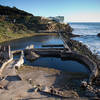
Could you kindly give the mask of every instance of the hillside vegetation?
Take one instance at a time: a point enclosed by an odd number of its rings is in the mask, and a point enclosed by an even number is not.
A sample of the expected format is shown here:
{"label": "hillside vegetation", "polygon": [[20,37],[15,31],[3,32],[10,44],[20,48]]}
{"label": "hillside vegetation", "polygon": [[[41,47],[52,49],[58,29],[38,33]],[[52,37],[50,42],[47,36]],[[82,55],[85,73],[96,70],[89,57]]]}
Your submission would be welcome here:
{"label": "hillside vegetation", "polygon": [[34,35],[36,33],[54,33],[60,31],[58,30],[65,32],[67,34],[71,34],[72,30],[72,28],[67,24],[62,24],[48,19],[40,16],[35,16],[25,11],[21,10],[17,9],[19,8],[13,7],[13,8],[6,6],[1,6],[0,4],[0,41],[10,40],[12,39],[28,36]]}

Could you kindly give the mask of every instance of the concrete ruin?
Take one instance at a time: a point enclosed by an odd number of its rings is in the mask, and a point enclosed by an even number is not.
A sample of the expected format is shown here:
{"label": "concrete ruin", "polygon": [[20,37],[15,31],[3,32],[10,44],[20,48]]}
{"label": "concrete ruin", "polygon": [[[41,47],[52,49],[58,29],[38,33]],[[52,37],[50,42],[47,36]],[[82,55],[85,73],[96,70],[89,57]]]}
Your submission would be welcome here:
{"label": "concrete ruin", "polygon": [[12,57],[11,48],[10,50],[10,45],[6,46],[0,46],[0,64],[4,63],[4,62]]}
{"label": "concrete ruin", "polygon": [[25,52],[21,51],[21,55],[19,59],[14,66],[17,70],[18,69],[22,66],[23,66],[24,62],[24,53]]}
{"label": "concrete ruin", "polygon": [[3,70],[6,66],[8,64],[13,60],[13,54],[11,52],[10,45],[6,46],[0,46],[0,77],[2,77],[2,72]]}
{"label": "concrete ruin", "polygon": [[24,53],[25,52],[21,51],[21,55],[19,59],[14,66],[17,70],[18,69],[22,66],[23,66],[24,62]]}

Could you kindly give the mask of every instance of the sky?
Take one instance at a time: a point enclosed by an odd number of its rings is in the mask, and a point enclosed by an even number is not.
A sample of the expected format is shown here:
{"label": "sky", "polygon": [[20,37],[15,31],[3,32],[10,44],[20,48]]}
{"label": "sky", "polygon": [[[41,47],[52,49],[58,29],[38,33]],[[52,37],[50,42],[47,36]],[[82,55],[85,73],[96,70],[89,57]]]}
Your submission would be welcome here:
{"label": "sky", "polygon": [[64,16],[65,18],[65,22],[100,22],[100,0],[0,0],[0,4],[3,5],[12,7],[14,6],[20,9],[24,10],[33,14],[33,15],[46,17],[53,16]]}

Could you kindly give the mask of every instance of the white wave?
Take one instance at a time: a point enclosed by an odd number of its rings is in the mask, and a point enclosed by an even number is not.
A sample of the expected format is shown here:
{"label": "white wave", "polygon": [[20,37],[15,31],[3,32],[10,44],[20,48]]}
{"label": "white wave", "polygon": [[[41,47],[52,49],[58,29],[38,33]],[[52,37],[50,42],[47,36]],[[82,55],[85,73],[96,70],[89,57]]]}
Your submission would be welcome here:
{"label": "white wave", "polygon": [[70,24],[73,29],[74,29],[73,33],[75,34],[84,35],[98,35],[96,34],[100,33],[100,24],[92,23],[75,23],[73,24],[74,23]]}

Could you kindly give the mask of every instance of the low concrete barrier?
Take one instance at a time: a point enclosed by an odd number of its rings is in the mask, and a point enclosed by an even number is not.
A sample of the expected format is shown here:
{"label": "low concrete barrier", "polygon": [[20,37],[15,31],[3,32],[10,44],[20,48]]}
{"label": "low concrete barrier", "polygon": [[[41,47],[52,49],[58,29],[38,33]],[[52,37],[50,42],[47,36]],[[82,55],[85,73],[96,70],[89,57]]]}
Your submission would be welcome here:
{"label": "low concrete barrier", "polygon": [[21,51],[21,55],[19,59],[14,66],[17,70],[18,69],[24,64],[24,55],[23,51]]}
{"label": "low concrete barrier", "polygon": [[20,54],[22,50],[15,50],[10,52],[12,52],[12,54]]}
{"label": "low concrete barrier", "polygon": [[[64,51],[63,47],[62,49],[58,49],[58,52],[55,48],[54,50],[52,49],[34,49],[24,50],[24,52],[29,52],[34,51],[41,56],[42,54],[42,56],[45,55],[51,56],[50,55],[53,56],[55,55],[55,56],[59,55],[59,57],[66,59],[71,59],[83,62],[86,66],[87,65],[91,72],[89,79],[89,82],[87,83],[92,84],[92,81],[97,77],[98,73],[98,68],[96,63],[87,56],[83,55],[80,54],[76,52],[71,52],[73,51],[69,52],[71,51]],[[51,54],[49,55],[47,54]]]}
{"label": "low concrete barrier", "polygon": [[7,66],[6,65],[10,63],[13,59],[13,54],[10,59],[3,63],[0,69],[0,76],[2,76],[3,69]]}
{"label": "low concrete barrier", "polygon": [[89,82],[87,83],[92,84],[93,79],[97,77],[98,73],[98,68],[96,63],[88,57],[84,55],[78,54],[80,53],[72,52],[67,52],[69,53],[66,52],[63,56],[63,57],[77,60],[82,62],[88,66],[91,72],[89,79]]}

